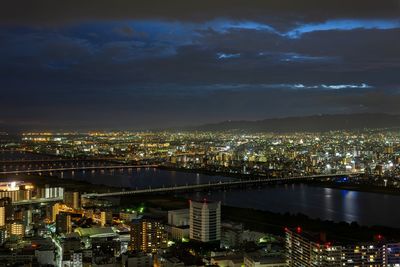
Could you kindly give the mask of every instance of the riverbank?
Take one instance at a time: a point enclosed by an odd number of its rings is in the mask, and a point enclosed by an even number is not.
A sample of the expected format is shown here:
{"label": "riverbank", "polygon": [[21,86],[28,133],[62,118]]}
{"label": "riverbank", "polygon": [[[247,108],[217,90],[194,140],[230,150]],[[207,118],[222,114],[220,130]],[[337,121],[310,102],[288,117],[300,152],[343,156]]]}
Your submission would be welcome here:
{"label": "riverbank", "polygon": [[63,187],[65,191],[77,191],[83,193],[103,193],[114,192],[124,190],[129,190],[128,188],[116,187],[100,184],[94,184],[84,181],[77,180],[69,178],[60,178],[57,176],[24,175],[12,176],[13,177],[8,176],[0,175],[0,182],[4,182],[21,181],[31,183],[36,187],[43,187],[47,186],[52,187]]}
{"label": "riverbank", "polygon": [[[327,181],[323,182],[319,181],[293,181],[290,183],[303,183],[312,186],[316,186],[326,188],[330,188],[354,191],[376,193],[381,194],[400,195],[400,189],[387,187],[368,185],[370,184],[353,184],[348,182],[344,183],[339,183]],[[236,173],[226,172],[218,172],[210,170],[200,169],[195,169],[179,168],[168,166],[159,166],[158,169],[167,171],[171,171],[187,173],[196,173],[203,174],[208,176],[217,177],[227,177],[235,179],[254,179],[265,178],[268,176],[256,175],[249,175]],[[14,151],[21,153],[30,154],[34,156],[42,156],[48,158],[56,159],[69,158],[67,157],[57,156],[50,154],[41,154],[33,152],[27,151]],[[129,190],[129,187],[124,189]]]}
{"label": "riverbank", "polygon": [[[315,232],[325,232],[335,240],[346,240],[347,243],[352,239],[370,241],[374,235],[379,234],[390,237],[391,239],[400,240],[400,229],[378,226],[368,227],[364,226],[360,226],[356,223],[351,223],[327,221],[319,219],[314,219],[302,214],[298,214],[280,213],[260,210],[252,208],[242,208],[226,205],[222,207],[222,216],[223,220],[228,220],[242,223],[246,229],[282,235],[284,227],[295,227],[300,226],[307,230]],[[20,180],[33,183],[38,187],[43,187],[47,185],[51,187],[59,186],[64,187],[66,191],[78,191],[82,193],[89,193],[94,192],[103,193],[123,190],[123,188],[88,183],[88,182],[70,179],[62,179],[55,176],[48,176],[30,175],[28,176],[11,177],[0,179],[4,181],[11,181]],[[145,204],[145,206],[156,210],[166,211],[174,209],[180,209],[189,207],[187,196],[183,196],[179,194],[153,194],[151,195],[131,195],[122,197],[118,208],[132,207]]]}
{"label": "riverbank", "polygon": [[[372,241],[376,235],[381,235],[389,240],[400,241],[400,229],[382,226],[361,226],[356,223],[336,222],[318,219],[313,219],[303,214],[276,213],[249,208],[241,208],[224,205],[221,207],[222,213],[222,220],[227,221],[232,221],[242,223],[245,229],[279,235],[283,237],[285,227],[295,228],[300,226],[304,231],[317,232],[322,232],[326,233],[328,240],[347,243],[365,241]],[[179,196],[156,195],[148,196],[123,197],[120,204],[124,207],[129,207],[141,205],[151,209],[157,209],[165,212],[169,210],[189,208],[189,204],[187,199]]]}

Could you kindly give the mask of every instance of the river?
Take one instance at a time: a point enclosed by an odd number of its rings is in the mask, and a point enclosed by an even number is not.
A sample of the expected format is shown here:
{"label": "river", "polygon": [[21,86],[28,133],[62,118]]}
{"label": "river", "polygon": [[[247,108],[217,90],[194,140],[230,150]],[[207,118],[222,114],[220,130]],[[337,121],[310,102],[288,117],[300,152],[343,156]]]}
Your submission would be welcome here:
{"label": "river", "polygon": [[[303,184],[289,184],[242,190],[244,189],[235,189],[224,191],[215,191],[207,193],[196,193],[185,195],[189,198],[207,198],[211,200],[220,200],[223,204],[246,208],[252,208],[282,213],[302,213],[312,218],[320,218],[324,220],[343,221],[350,222],[355,221],[363,225],[382,225],[396,227],[400,227],[400,215],[398,211],[400,202],[400,196],[395,195],[353,191],[312,186]],[[70,178],[87,181],[93,183],[134,188],[142,188],[204,183],[220,181],[227,181],[234,178],[163,170],[152,168],[143,169],[104,171],[86,171],[64,172],[61,178]]]}

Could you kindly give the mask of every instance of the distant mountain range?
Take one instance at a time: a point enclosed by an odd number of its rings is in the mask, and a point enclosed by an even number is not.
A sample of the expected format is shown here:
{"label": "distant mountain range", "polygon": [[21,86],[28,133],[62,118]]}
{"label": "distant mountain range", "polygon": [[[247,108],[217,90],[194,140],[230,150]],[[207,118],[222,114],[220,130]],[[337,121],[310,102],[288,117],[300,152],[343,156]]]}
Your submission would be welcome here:
{"label": "distant mountain range", "polygon": [[266,132],[299,132],[303,131],[308,132],[320,132],[336,130],[355,130],[369,128],[393,128],[400,127],[400,115],[378,114],[365,113],[363,114],[351,114],[329,115],[318,115],[302,117],[292,117],[260,120],[256,121],[226,121],[218,123],[208,124],[190,128],[193,130],[216,131],[233,130],[240,130]]}

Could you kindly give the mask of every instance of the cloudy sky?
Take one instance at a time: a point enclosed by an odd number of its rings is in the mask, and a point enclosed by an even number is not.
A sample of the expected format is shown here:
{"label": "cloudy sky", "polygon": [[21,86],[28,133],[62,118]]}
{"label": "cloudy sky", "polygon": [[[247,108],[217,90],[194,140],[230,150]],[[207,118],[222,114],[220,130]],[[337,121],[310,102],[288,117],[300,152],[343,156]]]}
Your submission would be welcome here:
{"label": "cloudy sky", "polygon": [[125,1],[87,0],[44,1],[4,0],[0,9],[0,96],[1,103],[0,126],[27,129],[137,129],[182,126],[229,120],[258,119],[319,114],[375,112],[400,114],[400,0],[252,0],[167,0]]}

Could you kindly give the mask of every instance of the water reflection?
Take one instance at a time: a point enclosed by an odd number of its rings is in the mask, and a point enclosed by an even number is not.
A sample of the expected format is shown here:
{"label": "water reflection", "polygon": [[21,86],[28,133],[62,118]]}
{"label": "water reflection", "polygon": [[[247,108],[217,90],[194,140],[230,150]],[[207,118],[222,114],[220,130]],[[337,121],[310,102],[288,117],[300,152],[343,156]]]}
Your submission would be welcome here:
{"label": "water reflection", "polygon": [[358,217],[357,210],[357,206],[356,202],[358,198],[357,195],[358,192],[355,191],[341,190],[341,193],[343,197],[344,207],[344,217],[346,221],[356,221],[359,216]]}
{"label": "water reflection", "polygon": [[[400,213],[397,212],[400,201],[400,196],[351,191],[309,186],[304,184],[292,184],[249,189],[240,189],[188,194],[187,198],[207,198],[213,200],[219,200],[228,205],[247,208],[252,208],[282,213],[302,213],[314,218],[320,218],[325,220],[344,221],[351,222],[356,220],[359,224],[370,225],[378,224],[396,227],[400,227]],[[72,178],[98,184],[105,184],[113,186],[136,188],[143,188],[190,184],[195,184],[230,180],[231,178],[216,176],[209,176],[201,174],[170,171],[155,169],[135,169],[120,171],[81,171],[57,173],[60,178]],[[22,154],[23,158],[36,157],[31,154]],[[11,159],[19,159],[19,154],[13,154]],[[0,158],[10,158],[7,155],[0,153]]]}
{"label": "water reflection", "polygon": [[[355,221],[363,225],[383,225],[395,227],[400,227],[400,215],[397,211],[400,200],[400,196],[379,194],[326,188],[316,187],[305,185],[294,184],[290,186],[285,185],[244,191],[234,190],[223,192],[213,191],[209,197],[212,200],[220,200],[226,205],[264,210],[282,213],[289,212],[293,214],[302,213],[314,218],[319,218],[325,220],[342,221],[351,222]],[[201,197],[198,193],[196,197]]]}
{"label": "water reflection", "polygon": [[333,220],[334,218],[334,216],[335,210],[333,205],[332,190],[331,188],[324,188],[324,207],[325,205],[324,213],[324,217],[329,220]]}

